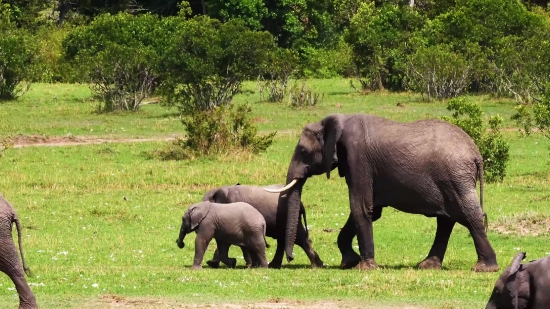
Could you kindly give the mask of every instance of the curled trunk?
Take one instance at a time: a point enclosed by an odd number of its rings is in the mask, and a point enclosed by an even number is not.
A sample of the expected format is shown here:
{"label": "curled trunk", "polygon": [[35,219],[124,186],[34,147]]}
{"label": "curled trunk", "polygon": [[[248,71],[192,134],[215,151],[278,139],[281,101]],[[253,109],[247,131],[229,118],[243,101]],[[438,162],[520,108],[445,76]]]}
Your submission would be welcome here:
{"label": "curled trunk", "polygon": [[176,243],[180,249],[184,248],[185,244],[184,243],[184,239],[187,233],[185,225],[185,223],[182,223],[182,227],[181,225],[179,236]]}

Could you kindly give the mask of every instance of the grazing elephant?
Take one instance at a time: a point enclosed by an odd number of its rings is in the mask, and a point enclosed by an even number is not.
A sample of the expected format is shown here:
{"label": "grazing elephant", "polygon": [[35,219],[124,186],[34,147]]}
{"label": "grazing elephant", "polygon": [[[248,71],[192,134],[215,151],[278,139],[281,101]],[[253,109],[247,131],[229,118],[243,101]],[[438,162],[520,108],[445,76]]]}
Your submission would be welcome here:
{"label": "grazing elephant", "polygon": [[[287,214],[286,209],[278,209],[278,194],[268,193],[262,188],[268,188],[275,189],[284,187],[283,185],[277,184],[263,187],[257,186],[250,186],[237,184],[232,186],[223,186],[209,191],[203,196],[203,201],[207,201],[219,203],[226,203],[245,202],[251,205],[259,211],[263,216],[266,222],[266,236],[277,239],[277,247],[275,255],[273,259],[269,264],[269,268],[280,268],[282,263],[284,252],[284,243]],[[323,267],[323,262],[314,250],[311,242],[308,236],[305,210],[302,204],[300,204],[300,212],[303,216],[304,226],[301,221],[298,222],[297,233],[295,243],[302,248],[310,260],[312,267]],[[217,268],[219,264],[218,251],[217,249],[212,259],[206,263],[211,267]],[[243,251],[243,256],[247,263],[249,267],[251,262]]]}
{"label": "grazing elephant", "polygon": [[[342,257],[341,268],[348,268],[356,266],[361,269],[375,268],[373,233],[373,220],[381,215],[382,207],[391,206],[401,211],[437,218],[437,228],[434,242],[428,256],[417,267],[425,269],[440,269],[452,230],[456,222],[468,228],[472,236],[479,260],[472,270],[479,271],[498,271],[495,253],[486,236],[482,204],[483,196],[483,159],[477,147],[470,137],[457,126],[438,120],[424,120],[407,123],[401,123],[371,115],[359,114],[336,114],[305,126],[288,167],[286,186],[277,190],[265,189],[271,192],[280,192],[279,208],[288,210],[285,253],[291,262],[301,200],[302,189],[308,177],[325,173],[328,179],[331,171],[337,167],[340,177],[344,177],[349,188],[350,218],[346,228],[352,226],[357,233],[360,257],[343,240],[351,242],[349,235],[338,238]],[[476,179],[480,178],[480,199],[477,198]]]}
{"label": "grazing elephant", "polygon": [[[8,275],[13,282],[19,295],[19,309],[33,309],[38,307],[35,297],[28,284],[25,278],[25,273],[30,274],[30,271],[25,262],[23,253],[20,222],[14,209],[10,203],[0,194],[0,270]],[[19,258],[12,236],[12,224],[15,223],[18,234],[18,242],[22,265],[20,264]]]}
{"label": "grazing elephant", "polygon": [[266,223],[260,212],[250,205],[242,202],[227,204],[221,204],[204,201],[190,206],[182,218],[182,223],[179,236],[176,242],[179,248],[184,248],[184,239],[186,234],[196,231],[195,250],[194,262],[191,268],[196,269],[202,268],[201,264],[208,245],[212,238],[216,239],[217,247],[219,252],[220,260],[229,267],[234,268],[237,260],[228,258],[228,252],[230,245],[235,245],[240,246],[246,256],[250,256],[252,266],[257,267],[268,267],[265,251],[267,244],[265,239]]}
{"label": "grazing elephant", "polygon": [[491,296],[485,309],[504,309],[508,308],[521,309],[537,309],[550,308],[550,256],[529,262],[528,264],[520,264],[526,255],[524,251],[515,255],[511,264],[502,274],[497,281]]}

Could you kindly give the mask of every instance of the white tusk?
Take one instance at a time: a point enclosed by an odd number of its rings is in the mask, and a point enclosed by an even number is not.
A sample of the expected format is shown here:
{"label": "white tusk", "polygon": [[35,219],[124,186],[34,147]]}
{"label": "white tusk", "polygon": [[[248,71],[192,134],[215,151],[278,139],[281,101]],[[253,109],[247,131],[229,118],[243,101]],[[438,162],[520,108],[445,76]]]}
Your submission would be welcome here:
{"label": "white tusk", "polygon": [[274,189],[264,188],[265,191],[273,193],[280,193],[286,191],[292,187],[297,183],[297,179],[293,179],[289,184],[282,188],[278,189]]}

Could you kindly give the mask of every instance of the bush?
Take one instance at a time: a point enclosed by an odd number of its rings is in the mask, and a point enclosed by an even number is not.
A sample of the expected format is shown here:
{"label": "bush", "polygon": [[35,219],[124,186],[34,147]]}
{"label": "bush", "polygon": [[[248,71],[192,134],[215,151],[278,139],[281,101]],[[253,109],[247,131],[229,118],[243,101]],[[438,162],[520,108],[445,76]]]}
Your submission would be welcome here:
{"label": "bush", "polygon": [[516,107],[516,113],[512,117],[520,127],[520,132],[526,135],[530,135],[532,128],[537,128],[542,135],[550,139],[550,91],[547,91],[540,101],[530,105],[524,104],[518,104]]}
{"label": "bush", "polygon": [[500,126],[503,120],[499,115],[490,117],[488,124],[490,130],[487,130],[487,125],[483,123],[483,116],[484,114],[479,105],[473,103],[469,103],[463,98],[454,98],[448,102],[447,110],[454,112],[451,117],[443,117],[443,119],[460,127],[472,138],[478,147],[483,158],[484,166],[484,179],[488,182],[501,182],[506,175],[506,167],[509,160],[509,144],[504,140],[500,131]]}
{"label": "bush", "polygon": [[123,12],[116,15],[104,14],[96,18],[89,26],[77,28],[69,33],[63,42],[64,56],[85,75],[95,96],[102,100],[98,110],[107,112],[117,110],[135,110],[139,108],[142,100],[151,94],[154,89],[158,68],[160,43],[164,38],[159,30],[161,24],[158,18],[149,14],[134,16]]}
{"label": "bush", "polygon": [[438,45],[425,48],[419,48],[414,54],[409,57],[406,73],[406,84],[409,89],[428,96],[428,100],[435,99],[442,99],[455,97],[461,94],[468,86],[471,80],[470,76],[471,64],[460,54],[455,53],[444,45]]}
{"label": "bush", "polygon": [[62,42],[69,32],[67,27],[48,26],[50,25],[39,28],[36,33],[37,52],[35,61],[38,73],[35,77],[35,81],[47,83],[58,82],[70,82],[73,73],[70,68],[63,60],[63,53]]}
{"label": "bush", "polygon": [[12,100],[24,94],[30,87],[30,80],[32,79],[35,48],[32,37],[25,30],[16,28],[8,21],[0,19],[0,55],[0,100]]}
{"label": "bush", "polygon": [[295,70],[298,64],[298,57],[297,53],[288,49],[278,48],[269,54],[265,66],[262,70],[262,74],[259,76],[258,85],[260,92],[260,101],[263,101],[263,92],[267,91],[268,95],[267,102],[282,102],[287,93],[288,83],[291,76]]}
{"label": "bush", "polygon": [[171,106],[177,106],[183,115],[191,115],[198,111],[212,110],[214,107],[228,104],[236,94],[240,92],[242,83],[245,79],[256,78],[265,64],[270,50],[274,49],[273,37],[267,32],[258,32],[248,29],[241,20],[235,19],[224,24],[206,16],[199,16],[192,19],[183,21],[180,29],[173,34],[174,38],[163,57],[162,63],[163,67],[162,71],[163,91],[167,98],[167,104]]}
{"label": "bush", "polygon": [[4,154],[5,150],[12,147],[13,146],[13,142],[11,138],[7,137],[3,138],[0,138],[0,156],[1,158]]}
{"label": "bush", "polygon": [[259,136],[257,128],[253,123],[250,117],[251,108],[247,105],[240,105],[236,107],[232,104],[225,105],[216,107],[210,110],[197,110],[182,118],[182,122],[187,132],[186,139],[177,139],[166,149],[157,152],[154,154],[164,160],[171,159],[178,160],[192,158],[196,156],[224,154],[234,151],[242,150],[254,153],[258,153],[264,151],[271,145],[276,132],[271,133],[265,136]]}
{"label": "bush", "polygon": [[289,93],[289,100],[290,106],[295,107],[305,107],[314,106],[321,102],[324,97],[324,94],[316,93],[308,86],[306,85],[306,81],[303,81],[300,86],[297,81],[291,89]]}

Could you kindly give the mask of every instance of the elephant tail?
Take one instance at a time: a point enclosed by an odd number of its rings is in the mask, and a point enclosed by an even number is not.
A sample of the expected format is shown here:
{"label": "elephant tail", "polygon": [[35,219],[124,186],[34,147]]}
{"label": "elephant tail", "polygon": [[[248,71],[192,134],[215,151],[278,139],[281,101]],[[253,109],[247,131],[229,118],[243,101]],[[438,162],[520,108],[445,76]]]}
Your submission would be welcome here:
{"label": "elephant tail", "polygon": [[18,243],[22,262],[23,268],[27,276],[32,276],[30,270],[26,264],[24,257],[24,254],[22,245],[21,228],[19,219],[15,213],[11,221],[15,223],[18,235]]}
{"label": "elephant tail", "polygon": [[488,219],[487,215],[484,210],[483,200],[484,190],[484,183],[483,176],[484,172],[483,163],[483,159],[480,157],[475,160],[475,162],[477,170],[477,178],[479,179],[480,185],[480,203],[481,209],[483,213],[483,225],[484,223],[485,232],[487,232],[488,228]]}

